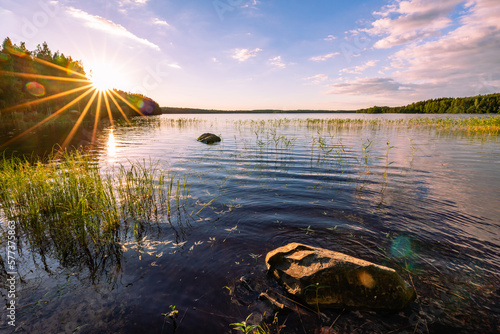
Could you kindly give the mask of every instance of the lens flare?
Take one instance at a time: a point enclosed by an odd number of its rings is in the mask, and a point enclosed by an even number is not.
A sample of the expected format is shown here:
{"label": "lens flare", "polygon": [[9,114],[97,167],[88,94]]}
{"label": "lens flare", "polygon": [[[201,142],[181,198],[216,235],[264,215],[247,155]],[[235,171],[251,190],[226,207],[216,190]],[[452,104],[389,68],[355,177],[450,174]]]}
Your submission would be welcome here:
{"label": "lens flare", "polygon": [[149,100],[150,99],[145,99],[141,97],[136,95],[133,95],[129,97],[130,102],[136,107],[140,110],[141,113],[145,115],[149,115],[153,113],[155,107],[153,101]]}
{"label": "lens flare", "polygon": [[34,96],[39,97],[44,96],[45,94],[45,87],[39,83],[37,82],[27,82],[25,86],[28,93]]}
{"label": "lens flare", "polygon": [[358,272],[358,278],[361,284],[365,287],[370,289],[374,287],[376,282],[375,281],[372,275],[367,272],[363,270],[363,271]]}
{"label": "lens flare", "polygon": [[411,246],[411,242],[409,238],[404,236],[398,236],[393,242],[393,243],[391,247],[391,253],[394,257],[401,258],[405,257],[411,254],[412,251]]}

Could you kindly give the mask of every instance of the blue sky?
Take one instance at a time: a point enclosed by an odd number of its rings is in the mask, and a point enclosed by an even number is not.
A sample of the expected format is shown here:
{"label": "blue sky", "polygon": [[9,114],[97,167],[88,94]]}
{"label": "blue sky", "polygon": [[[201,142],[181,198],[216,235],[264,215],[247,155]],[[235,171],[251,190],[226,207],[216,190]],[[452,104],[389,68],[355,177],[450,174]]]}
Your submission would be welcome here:
{"label": "blue sky", "polygon": [[228,109],[353,109],[379,105],[401,105],[428,98],[466,96],[500,92],[500,0],[411,0],[407,1],[379,0],[366,1],[286,0],[28,0],[19,1],[0,0],[0,29],[3,38],[8,36],[17,44],[24,40],[29,50],[46,41],[53,52],[57,50],[82,61],[86,70],[117,79],[112,84],[117,88],[150,96],[164,106]]}

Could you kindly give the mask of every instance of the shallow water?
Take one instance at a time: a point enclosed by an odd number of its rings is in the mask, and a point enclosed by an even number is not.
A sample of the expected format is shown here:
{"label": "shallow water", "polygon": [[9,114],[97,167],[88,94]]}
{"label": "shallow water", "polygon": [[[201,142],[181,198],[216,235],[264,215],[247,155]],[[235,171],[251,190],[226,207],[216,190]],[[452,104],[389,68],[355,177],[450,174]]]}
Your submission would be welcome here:
{"label": "shallow water", "polygon": [[[258,290],[274,283],[266,276],[264,258],[268,251],[291,242],[299,242],[339,251],[396,269],[407,280],[414,284],[420,298],[400,314],[382,315],[368,312],[335,310],[324,312],[329,320],[321,320],[314,314],[298,316],[294,313],[277,317],[284,333],[314,333],[323,327],[331,327],[339,332],[413,333],[418,332],[474,332],[493,333],[499,331],[500,243],[500,148],[498,136],[476,135],[400,125],[328,127],[320,124],[305,124],[302,119],[333,117],[329,115],[260,115],[165,115],[118,126],[103,133],[98,151],[100,163],[105,169],[136,159],[158,161],[162,168],[174,171],[190,185],[188,201],[179,209],[185,214],[157,223],[145,224],[143,230],[123,234],[118,249],[104,254],[92,254],[78,265],[62,264],[50,254],[41,255],[25,246],[19,262],[17,332],[91,333],[231,333],[231,323],[240,322],[252,313],[256,319],[268,310],[255,297]],[[224,140],[218,145],[204,145],[195,140],[203,132],[219,134]],[[437,117],[409,115],[363,115],[348,114],[332,116],[336,118],[374,118]],[[162,315],[170,311],[171,304],[180,312],[175,323]],[[242,275],[256,291],[247,290],[240,284]],[[1,330],[11,330],[2,324]]]}

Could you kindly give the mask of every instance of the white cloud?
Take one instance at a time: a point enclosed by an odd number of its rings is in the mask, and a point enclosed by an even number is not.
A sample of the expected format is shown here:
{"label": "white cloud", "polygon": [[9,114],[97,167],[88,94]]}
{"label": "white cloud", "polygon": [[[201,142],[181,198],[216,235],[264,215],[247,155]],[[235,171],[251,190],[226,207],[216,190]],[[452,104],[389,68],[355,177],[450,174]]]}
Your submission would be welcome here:
{"label": "white cloud", "polygon": [[[11,11],[7,9],[3,8],[0,7],[0,31],[2,31],[2,35],[4,35],[0,37],[0,42],[1,43],[3,42],[4,38],[8,37],[12,38],[10,39],[15,43],[20,41],[16,41],[16,37],[15,35],[14,37],[12,33],[6,33],[4,32],[9,32],[12,28],[14,26],[22,19],[19,17]],[[0,44],[0,50],[1,48],[1,44]]]}
{"label": "white cloud", "polygon": [[324,83],[327,79],[328,81],[328,75],[324,74],[318,74],[304,79],[310,81],[310,84],[318,85]]}
{"label": "white cloud", "polygon": [[336,39],[336,37],[332,35],[329,35],[325,38],[323,39],[326,41],[332,41]]}
{"label": "white cloud", "polygon": [[171,63],[167,65],[170,67],[176,69],[182,69],[182,68],[179,64],[175,63]]}
{"label": "white cloud", "polygon": [[169,27],[170,25],[164,20],[162,20],[158,18],[154,18],[153,20],[153,24],[163,26]]}
{"label": "white cloud", "polygon": [[368,61],[362,65],[349,68],[345,68],[341,70],[340,69],[340,73],[359,74],[365,71],[367,69],[375,66],[378,62],[378,60],[371,60],[369,61]]}
{"label": "white cloud", "polygon": [[350,80],[330,85],[331,90],[327,93],[330,94],[363,95],[364,96],[386,96],[389,94],[394,94],[400,92],[406,92],[413,90],[418,86],[414,84],[403,84],[390,78],[358,78],[360,79]]}
{"label": "white cloud", "polygon": [[267,63],[272,66],[279,68],[285,68],[286,66],[286,64],[282,62],[281,56],[275,56],[277,57],[270,58]]}
{"label": "white cloud", "polygon": [[343,32],[346,34],[344,35],[348,35],[350,36],[345,36],[346,41],[347,40],[352,37],[359,35],[360,31],[358,30],[352,29],[354,30],[350,30]]}
{"label": "white cloud", "polygon": [[134,5],[144,5],[150,0],[117,0],[119,6]]}
{"label": "white cloud", "polygon": [[0,14],[4,14],[13,15],[13,12],[7,9],[1,8],[0,6]]}
{"label": "white cloud", "polygon": [[[492,93],[500,91],[500,22],[497,14],[500,10],[500,2],[496,0],[471,0],[465,5],[466,10],[455,23],[457,27],[449,31],[438,38],[411,43],[403,47],[389,57],[392,67],[383,69],[392,72],[391,77],[363,78],[358,78],[351,80],[340,80],[330,86],[329,94],[340,95],[346,95],[369,96],[386,100],[396,104],[403,105],[412,101],[447,96],[453,97]],[[342,70],[341,73],[360,73],[370,65],[376,64],[368,62],[363,65]],[[403,4],[399,2],[397,8]],[[384,77],[383,72],[378,73]]]}
{"label": "white cloud", "polygon": [[[496,0],[476,0],[467,13],[459,20],[460,26],[436,40],[408,46],[397,52],[391,58],[393,68],[399,70],[393,75],[397,79],[416,82],[426,82],[442,87],[440,95],[451,96],[475,95],[481,93],[490,93],[500,90],[500,21],[497,16],[500,11],[500,2]],[[481,90],[486,86],[484,78],[488,78],[489,89]]]}
{"label": "white cloud", "polygon": [[257,0],[251,0],[249,1],[241,7],[244,8],[253,8],[255,9],[258,4],[259,4],[261,3]]}
{"label": "white cloud", "polygon": [[[447,96],[454,97],[500,92],[500,21],[497,16],[500,11],[500,0],[446,0],[440,1],[414,0],[412,1],[398,1],[381,9],[377,14],[382,17],[373,23],[370,29],[360,30],[373,36],[380,35],[380,39],[374,44],[375,48],[389,48],[393,46],[399,46],[398,50],[388,57],[391,66],[378,69],[374,66],[378,63],[372,60],[361,65],[340,70],[341,75],[346,73],[359,74],[369,68],[374,68],[381,77],[375,78],[358,78],[351,80],[340,80],[330,86],[329,94],[360,95],[391,99],[398,104],[405,104],[412,101]],[[460,3],[460,14],[452,23],[449,17]],[[389,77],[383,73],[392,73]]]}
{"label": "white cloud", "polygon": [[385,7],[379,12],[374,12],[374,15],[379,15],[383,17],[373,22],[371,28],[359,30],[369,34],[369,35],[384,36],[374,44],[374,48],[391,48],[391,47],[417,41],[434,36],[439,36],[442,30],[450,26],[452,21],[449,17],[458,4],[465,2],[463,0],[411,0],[407,1],[400,1]]}
{"label": "white cloud", "polygon": [[257,56],[258,53],[262,51],[262,49],[258,48],[257,48],[253,50],[245,49],[234,49],[233,52],[232,58],[237,60],[241,62],[243,62],[253,57]]}
{"label": "white cloud", "polygon": [[341,54],[338,52],[334,52],[336,53],[330,53],[325,55],[312,57],[309,60],[316,62],[320,62],[325,61],[335,56]]}
{"label": "white cloud", "polygon": [[122,26],[99,16],[93,15],[79,9],[72,7],[67,7],[66,12],[71,16],[84,22],[84,25],[90,28],[102,31],[109,34],[129,39],[159,51],[161,47],[145,39],[141,38],[135,35]]}

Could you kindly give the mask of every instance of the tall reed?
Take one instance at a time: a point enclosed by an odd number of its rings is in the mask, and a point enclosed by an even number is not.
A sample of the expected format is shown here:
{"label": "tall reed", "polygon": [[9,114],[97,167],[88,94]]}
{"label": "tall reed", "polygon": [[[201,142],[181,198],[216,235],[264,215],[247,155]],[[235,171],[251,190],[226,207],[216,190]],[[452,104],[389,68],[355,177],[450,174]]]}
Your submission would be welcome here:
{"label": "tall reed", "polygon": [[[133,162],[105,172],[93,158],[78,151],[72,153],[66,153],[58,159],[53,158],[50,163],[31,163],[27,159],[15,158],[0,160],[0,217],[15,221],[17,234],[41,254],[51,254],[64,263],[76,263],[86,258],[90,267],[96,267],[96,259],[102,255],[102,251],[113,252],[120,236],[119,227],[132,223],[135,231],[143,225],[155,220],[163,219],[166,213],[170,214],[170,201],[174,203],[176,211],[185,206],[189,190],[185,178],[181,183],[174,174],[163,171],[156,162]],[[165,185],[177,184],[177,190]]]}

